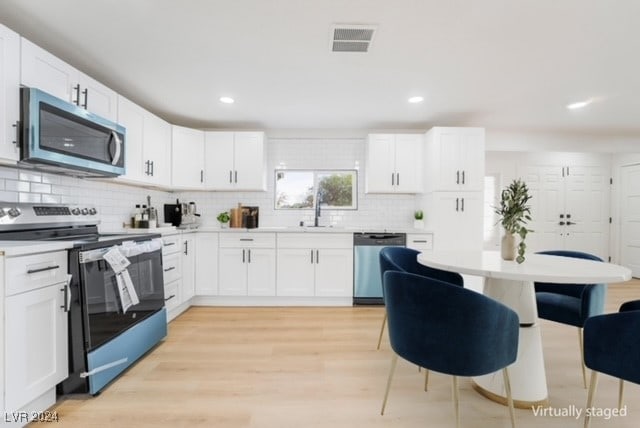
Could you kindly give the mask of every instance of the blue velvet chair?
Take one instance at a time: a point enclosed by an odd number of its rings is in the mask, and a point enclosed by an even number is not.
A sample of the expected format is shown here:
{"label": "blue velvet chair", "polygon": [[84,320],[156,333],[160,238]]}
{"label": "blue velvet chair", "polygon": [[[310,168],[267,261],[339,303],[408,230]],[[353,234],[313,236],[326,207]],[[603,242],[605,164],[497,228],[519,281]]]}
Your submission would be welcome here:
{"label": "blue velvet chair", "polygon": [[491,373],[502,369],[512,425],[515,427],[515,417],[507,367],[517,359],[519,320],[515,312],[501,303],[478,293],[437,280],[404,272],[388,271],[384,274],[383,283],[388,319],[388,325],[391,347],[394,352],[381,411],[383,415],[398,356],[427,369],[453,376],[453,389],[456,426],[459,426],[459,406],[457,376],[478,376]]}
{"label": "blue velvet chair", "polygon": [[[413,249],[402,247],[386,247],[381,250],[379,258],[381,277],[387,271],[398,271],[411,273],[430,278],[436,279],[456,285],[463,286],[463,279],[460,274],[424,266],[416,260],[420,252]],[[387,318],[386,310],[381,327],[378,340],[377,349],[380,349],[381,342]],[[424,390],[426,391],[428,386],[429,371],[425,370]]]}
{"label": "blue velvet chair", "polygon": [[[640,384],[640,342],[638,335],[640,328],[640,300],[623,303],[618,313],[596,316],[588,319],[584,326],[584,363],[592,370],[586,409],[592,407],[593,400],[597,386],[598,373],[604,373],[620,379],[620,385],[618,407],[622,407],[623,390],[624,380]],[[589,415],[585,414],[585,428],[589,427],[590,421]]]}
{"label": "blue velvet chair", "polygon": [[[586,373],[583,356],[583,334],[582,329],[586,320],[592,316],[603,314],[607,290],[606,284],[560,284],[535,282],[535,288],[538,314],[540,318],[577,327],[578,332],[584,388],[587,388]],[[603,262],[601,258],[590,254],[576,251],[555,250],[553,251],[542,251],[537,254],[543,254],[591,260]]]}

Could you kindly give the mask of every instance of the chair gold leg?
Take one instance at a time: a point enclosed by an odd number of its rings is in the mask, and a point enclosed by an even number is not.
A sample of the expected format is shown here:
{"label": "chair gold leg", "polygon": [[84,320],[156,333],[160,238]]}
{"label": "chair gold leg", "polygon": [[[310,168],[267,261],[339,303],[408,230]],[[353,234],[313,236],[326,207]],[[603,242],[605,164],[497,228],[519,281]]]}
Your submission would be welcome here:
{"label": "chair gold leg", "polygon": [[387,383],[384,397],[381,410],[381,415],[384,415],[384,411],[385,409],[389,391],[394,372],[396,367],[398,356],[395,352],[394,352],[392,356],[391,365]]}
{"label": "chair gold leg", "polygon": [[587,388],[586,367],[584,361],[584,354],[583,333],[583,329],[579,327],[578,329],[578,333],[580,350],[580,354],[582,370],[583,384],[585,389]]}
{"label": "chair gold leg", "polygon": [[508,404],[511,422],[512,428],[515,428],[515,414],[513,401],[510,383],[510,377],[509,379],[508,369],[505,367],[503,370],[503,375]]}
{"label": "chair gold leg", "polygon": [[619,381],[619,392],[618,409],[622,409],[623,402],[624,388],[624,381],[625,380],[621,379]]}
{"label": "chair gold leg", "polygon": [[385,309],[385,311],[384,316],[382,324],[379,335],[379,337],[377,345],[377,350],[379,350],[381,345],[381,342],[385,327],[387,319],[387,314]]}
{"label": "chair gold leg", "polygon": [[424,391],[427,391],[428,389],[429,371],[429,370],[425,368],[425,372]]}
{"label": "chair gold leg", "polygon": [[590,416],[589,409],[592,407],[593,399],[595,395],[595,391],[597,387],[598,377],[598,373],[594,370],[592,370],[587,402],[585,410],[584,428],[589,428],[590,424]]}
{"label": "chair gold leg", "polygon": [[454,409],[456,424],[456,428],[460,428],[459,402],[458,383],[458,381],[457,376],[453,376],[452,379],[452,383],[453,401]]}

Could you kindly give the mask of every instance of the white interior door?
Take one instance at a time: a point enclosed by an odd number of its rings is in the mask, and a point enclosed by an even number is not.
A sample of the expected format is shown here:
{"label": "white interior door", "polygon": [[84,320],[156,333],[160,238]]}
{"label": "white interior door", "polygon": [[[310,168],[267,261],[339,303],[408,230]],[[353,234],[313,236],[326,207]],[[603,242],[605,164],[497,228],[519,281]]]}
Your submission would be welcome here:
{"label": "white interior door", "polygon": [[585,167],[574,166],[565,168],[565,219],[566,223],[564,235],[564,249],[581,251],[596,255],[606,261],[609,255],[609,234],[610,196],[609,173],[608,168],[597,166],[589,166]]}
{"label": "white interior door", "polygon": [[633,277],[640,277],[640,165],[623,166],[621,177],[622,177],[621,194],[621,264],[631,269]]}
{"label": "white interior door", "polygon": [[562,168],[558,166],[536,166],[528,165],[519,168],[519,175],[526,183],[529,188],[532,197],[530,201],[532,222],[528,223],[528,228],[534,231],[527,236],[528,253],[544,250],[563,249],[562,232],[560,214],[564,214],[564,198]]}

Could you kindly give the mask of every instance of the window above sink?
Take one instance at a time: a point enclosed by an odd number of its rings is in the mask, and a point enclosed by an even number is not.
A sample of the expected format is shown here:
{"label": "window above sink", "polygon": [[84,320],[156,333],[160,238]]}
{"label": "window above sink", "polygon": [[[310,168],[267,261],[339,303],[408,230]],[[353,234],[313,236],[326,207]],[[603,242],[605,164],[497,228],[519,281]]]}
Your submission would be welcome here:
{"label": "window above sink", "polygon": [[319,202],[322,209],[343,210],[357,210],[357,170],[299,170],[277,169],[275,173],[275,209],[314,209]]}

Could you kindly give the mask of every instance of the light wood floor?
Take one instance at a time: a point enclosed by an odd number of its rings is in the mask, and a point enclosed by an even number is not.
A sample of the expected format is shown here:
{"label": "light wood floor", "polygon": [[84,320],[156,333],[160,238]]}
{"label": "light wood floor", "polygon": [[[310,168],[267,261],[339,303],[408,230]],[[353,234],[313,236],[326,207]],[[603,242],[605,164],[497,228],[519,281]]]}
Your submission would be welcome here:
{"label": "light wood floor", "polygon": [[[450,376],[432,374],[428,393],[421,390],[423,379],[416,367],[404,361],[399,361],[385,416],[379,415],[390,359],[390,351],[386,336],[381,351],[375,349],[383,311],[381,307],[313,308],[241,308],[193,307],[170,324],[168,338],[97,397],[75,396],[60,401],[53,409],[59,412],[59,427],[333,427],[423,427],[454,426]],[[542,328],[551,405],[557,408],[575,406],[581,410],[586,402],[587,390],[583,388],[579,365],[577,333],[574,328],[543,321]],[[462,378],[460,382],[462,427],[510,427],[507,409],[482,397],[471,388],[470,380]],[[637,427],[640,416],[640,386],[627,383],[626,396],[628,416],[609,419],[595,418],[592,427]],[[583,420],[570,417],[534,416],[531,410],[516,409],[518,427],[582,427]],[[635,280],[622,285],[610,285],[608,312],[616,311],[621,301],[640,298],[640,280]],[[618,380],[602,375],[594,404],[599,407],[616,407]]]}

